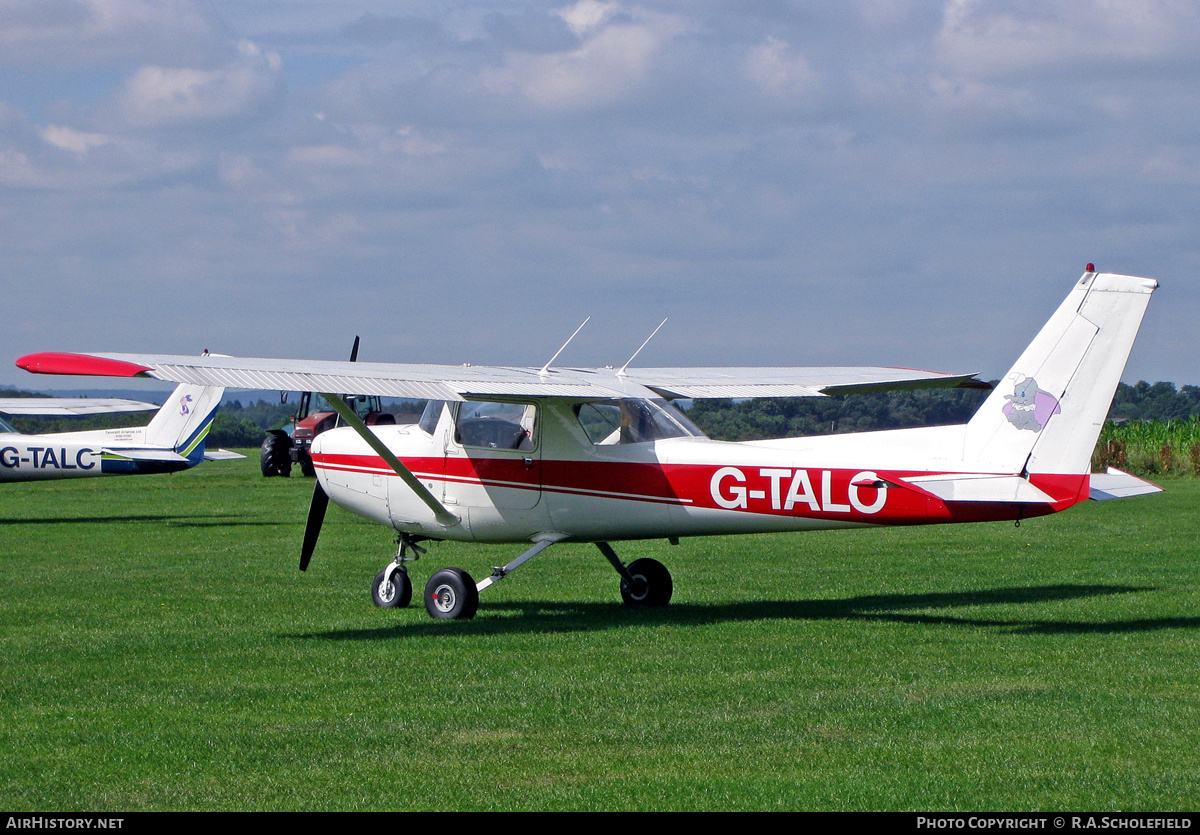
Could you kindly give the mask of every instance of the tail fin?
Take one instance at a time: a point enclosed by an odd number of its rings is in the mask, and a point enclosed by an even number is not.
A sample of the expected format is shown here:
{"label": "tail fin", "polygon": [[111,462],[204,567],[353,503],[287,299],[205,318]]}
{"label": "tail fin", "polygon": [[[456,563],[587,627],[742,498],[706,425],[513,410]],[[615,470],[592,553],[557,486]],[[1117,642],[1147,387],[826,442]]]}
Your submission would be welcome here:
{"label": "tail fin", "polygon": [[1150,297],[1158,285],[1151,279],[1087,272],[966,426],[964,457],[983,472],[1084,474],[1090,472],[1090,459]]}
{"label": "tail fin", "polygon": [[223,387],[182,384],[176,388],[145,429],[145,440],[148,445],[166,447],[185,457],[193,465],[200,463],[204,457],[204,442],[224,392]]}

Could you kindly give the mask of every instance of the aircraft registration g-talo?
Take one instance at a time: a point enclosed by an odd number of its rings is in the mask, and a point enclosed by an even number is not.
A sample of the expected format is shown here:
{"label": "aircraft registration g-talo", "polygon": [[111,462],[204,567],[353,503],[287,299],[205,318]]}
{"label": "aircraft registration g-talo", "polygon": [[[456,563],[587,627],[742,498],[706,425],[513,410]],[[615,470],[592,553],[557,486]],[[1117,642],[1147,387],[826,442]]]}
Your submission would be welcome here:
{"label": "aircraft registration g-talo", "polygon": [[[750,442],[708,440],[668,399],[786,397],[968,384],[974,377],[888,368],[629,368],[553,368],[528,368],[384,364],[127,354],[32,354],[18,360],[18,366],[37,373],[140,376],[205,385],[322,392],[349,425],[320,434],[310,450],[318,479],[308,518],[299,568],[308,567],[329,500],[398,531],[398,553],[374,580],[373,596],[377,606],[407,606],[413,592],[407,564],[419,557],[424,539],[526,544],[527,550],[477,583],[461,568],[435,571],[423,589],[426,608],[434,618],[467,618],[475,615],[480,592],[556,542],[593,542],[620,575],[621,596],[628,605],[665,605],[673,594],[672,578],[663,564],[645,557],[624,565],[609,543],[624,540],[859,527],[1025,519],[1061,511],[1087,498],[1106,499],[1159,491],[1155,486],[1120,471],[1090,474],[1090,457],[1156,281],[1096,272],[1090,267],[968,424]],[[428,400],[418,424],[367,427],[334,391]]]}
{"label": "aircraft registration g-talo", "polygon": [[35,398],[0,398],[0,413],[11,415],[77,415],[132,411],[159,410],[147,426],[33,435],[21,434],[0,418],[0,482],[24,481],[172,472],[190,468],[203,461],[245,457],[225,450],[205,451],[205,440],[224,391],[222,387],[186,385],[179,385],[161,408],[153,404],[111,399]]}

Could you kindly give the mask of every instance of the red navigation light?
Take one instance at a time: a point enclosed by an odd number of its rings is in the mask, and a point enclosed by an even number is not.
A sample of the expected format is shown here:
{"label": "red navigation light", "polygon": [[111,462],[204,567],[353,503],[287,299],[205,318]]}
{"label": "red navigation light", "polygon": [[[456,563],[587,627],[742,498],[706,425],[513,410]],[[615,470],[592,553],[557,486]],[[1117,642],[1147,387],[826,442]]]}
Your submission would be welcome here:
{"label": "red navigation light", "polygon": [[1086,267],[1086,272],[1090,273],[1094,273],[1095,272],[1095,268],[1094,264],[1090,263],[1088,263]]}

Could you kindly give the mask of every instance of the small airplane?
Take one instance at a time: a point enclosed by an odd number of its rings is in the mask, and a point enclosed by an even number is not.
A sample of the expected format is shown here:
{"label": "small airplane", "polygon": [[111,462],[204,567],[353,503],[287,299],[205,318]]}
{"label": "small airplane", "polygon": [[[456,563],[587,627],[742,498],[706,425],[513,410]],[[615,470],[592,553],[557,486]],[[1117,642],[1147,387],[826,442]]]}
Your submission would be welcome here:
{"label": "small airplane", "polygon": [[324,395],[348,425],[317,436],[310,452],[318,476],[301,549],[300,570],[311,560],[329,500],[397,531],[398,552],[372,583],[372,599],[380,607],[408,606],[413,591],[407,565],[422,554],[426,539],[526,544],[524,552],[477,583],[461,568],[433,572],[424,589],[425,609],[435,618],[470,618],[477,612],[479,593],[558,542],[593,542],[619,575],[621,597],[630,606],[666,606],[674,590],[667,567],[648,557],[622,563],[612,541],[768,532],[1026,519],[1063,510],[1085,499],[1115,498],[1159,491],[1156,486],[1120,471],[1090,474],[1090,457],[1156,281],[1095,271],[1089,268],[968,424],[750,442],[711,441],[668,399],[817,396],[888,389],[981,384],[974,376],[885,368],[630,368],[635,355],[621,368],[551,368],[529,368],[384,364],[130,354],[30,354],[16,364],[34,373],[130,376],[248,388],[336,392],[424,399],[428,405],[418,424],[368,427],[339,397]]}
{"label": "small airplane", "polygon": [[22,434],[0,418],[0,482],[9,482],[172,472],[187,469],[205,460],[223,460],[245,457],[225,450],[205,451],[205,440],[224,391],[223,387],[184,384],[177,387],[161,408],[154,404],[112,399],[34,398],[0,398],[0,413],[12,415],[76,415],[134,411],[159,410],[147,426],[33,435]]}

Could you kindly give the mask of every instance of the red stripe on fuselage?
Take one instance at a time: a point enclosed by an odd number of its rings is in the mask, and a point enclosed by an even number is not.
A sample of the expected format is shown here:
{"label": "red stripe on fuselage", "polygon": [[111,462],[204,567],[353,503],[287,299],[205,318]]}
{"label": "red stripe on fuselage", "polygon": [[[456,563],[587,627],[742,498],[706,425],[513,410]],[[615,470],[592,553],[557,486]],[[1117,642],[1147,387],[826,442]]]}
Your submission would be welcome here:
{"label": "red stripe on fuselage", "polygon": [[[497,488],[524,490],[760,514],[892,525],[1020,519],[1044,515],[1065,509],[1088,496],[1087,475],[1033,475],[1029,481],[1055,500],[1050,504],[1020,504],[1004,502],[944,502],[922,491],[900,487],[880,488],[853,485],[865,481],[862,470],[696,464],[665,464],[552,460],[527,462],[521,458],[477,458],[452,456],[447,458],[410,458],[403,461],[419,479]],[[317,454],[313,456],[315,466],[323,469],[394,475],[378,456]],[[877,471],[877,477],[892,481],[934,473],[913,471]]]}

